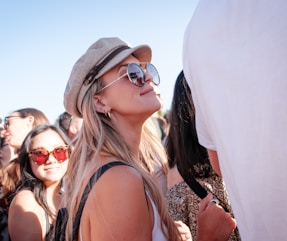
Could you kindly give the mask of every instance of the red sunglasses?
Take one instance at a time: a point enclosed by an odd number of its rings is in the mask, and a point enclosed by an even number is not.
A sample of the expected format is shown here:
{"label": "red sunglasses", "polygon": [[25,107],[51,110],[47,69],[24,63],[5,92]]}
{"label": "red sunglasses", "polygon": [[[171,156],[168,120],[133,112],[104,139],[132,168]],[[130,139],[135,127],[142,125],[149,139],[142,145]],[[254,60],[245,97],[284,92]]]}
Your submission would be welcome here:
{"label": "red sunglasses", "polygon": [[69,158],[70,150],[69,146],[67,145],[65,146],[59,146],[55,148],[50,152],[46,149],[42,147],[37,148],[30,151],[29,153],[29,157],[31,161],[33,161],[34,164],[39,165],[45,164],[49,158],[49,155],[52,154],[58,162],[62,162],[68,159]]}

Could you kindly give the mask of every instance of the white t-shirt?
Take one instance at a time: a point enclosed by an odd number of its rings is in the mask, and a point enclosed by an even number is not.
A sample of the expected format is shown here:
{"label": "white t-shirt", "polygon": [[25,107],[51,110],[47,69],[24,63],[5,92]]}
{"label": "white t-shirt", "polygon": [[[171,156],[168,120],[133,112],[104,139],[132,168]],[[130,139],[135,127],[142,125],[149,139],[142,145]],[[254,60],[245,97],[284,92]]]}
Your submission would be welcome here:
{"label": "white t-shirt", "polygon": [[287,240],[287,134],[287,0],[216,0],[201,0],[185,32],[183,51],[183,69],[193,95],[196,111],[196,122],[199,140],[201,144],[210,149],[217,150],[221,170],[236,218],[241,236],[243,241],[276,241]]}

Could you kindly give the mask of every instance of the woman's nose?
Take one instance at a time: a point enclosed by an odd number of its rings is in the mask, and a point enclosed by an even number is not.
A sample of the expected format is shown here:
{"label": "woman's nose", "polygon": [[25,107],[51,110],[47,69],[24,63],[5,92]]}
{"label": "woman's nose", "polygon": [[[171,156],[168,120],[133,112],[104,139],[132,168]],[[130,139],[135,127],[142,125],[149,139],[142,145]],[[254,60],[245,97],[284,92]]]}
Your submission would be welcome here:
{"label": "woman's nose", "polygon": [[152,82],[153,78],[153,77],[149,72],[145,71],[145,82],[147,83]]}
{"label": "woman's nose", "polygon": [[52,153],[49,155],[48,161],[47,159],[46,163],[57,163],[58,161],[57,160]]}

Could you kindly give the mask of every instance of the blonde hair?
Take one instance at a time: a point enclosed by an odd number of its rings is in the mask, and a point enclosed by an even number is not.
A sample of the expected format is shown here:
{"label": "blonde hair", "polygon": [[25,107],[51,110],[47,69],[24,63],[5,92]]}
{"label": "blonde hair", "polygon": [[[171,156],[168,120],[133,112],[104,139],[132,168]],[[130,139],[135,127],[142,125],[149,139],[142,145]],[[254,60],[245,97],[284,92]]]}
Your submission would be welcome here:
{"label": "blonde hair", "polygon": [[166,206],[165,201],[158,187],[152,177],[153,168],[152,161],[156,159],[165,165],[166,161],[165,151],[158,139],[147,126],[143,126],[142,137],[139,154],[141,161],[132,155],[128,147],[122,137],[118,134],[117,129],[112,123],[104,114],[98,113],[94,110],[93,103],[93,97],[97,90],[101,88],[102,80],[97,80],[87,92],[82,104],[83,116],[83,123],[82,128],[79,134],[79,139],[71,156],[68,171],[67,186],[65,195],[69,201],[67,204],[67,208],[69,215],[66,232],[66,241],[71,238],[73,223],[83,190],[87,183],[86,177],[92,175],[91,171],[95,171],[99,167],[95,161],[99,157],[100,153],[107,153],[119,160],[123,160],[135,168],[141,175],[144,181],[146,189],[151,196],[157,207],[162,221],[161,225],[164,233],[163,226],[166,226],[168,233],[165,234],[169,241],[176,241],[181,240],[177,229],[173,221],[169,215]]}

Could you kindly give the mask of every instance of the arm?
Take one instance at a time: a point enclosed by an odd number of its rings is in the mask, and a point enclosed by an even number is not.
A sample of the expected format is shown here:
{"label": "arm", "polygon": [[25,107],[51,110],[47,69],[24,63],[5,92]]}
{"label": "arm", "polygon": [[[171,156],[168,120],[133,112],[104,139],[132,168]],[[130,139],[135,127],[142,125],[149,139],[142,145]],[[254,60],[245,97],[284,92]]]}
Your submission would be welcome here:
{"label": "arm", "polygon": [[217,151],[209,149],[207,149],[210,161],[211,164],[215,172],[221,177],[222,177],[222,176],[221,172],[218,158]]}
{"label": "arm", "polygon": [[216,204],[210,202],[212,198],[211,193],[207,197],[202,200],[200,206],[198,216],[198,237],[197,241],[226,241],[229,237],[236,226],[236,220],[231,217],[229,213],[225,212],[223,208]]}
{"label": "arm", "polygon": [[11,204],[9,209],[8,220],[8,227],[10,236],[12,241],[34,241],[45,240],[46,226],[45,214],[43,210],[36,201],[32,192],[27,190],[25,190],[18,193],[13,200]]}

